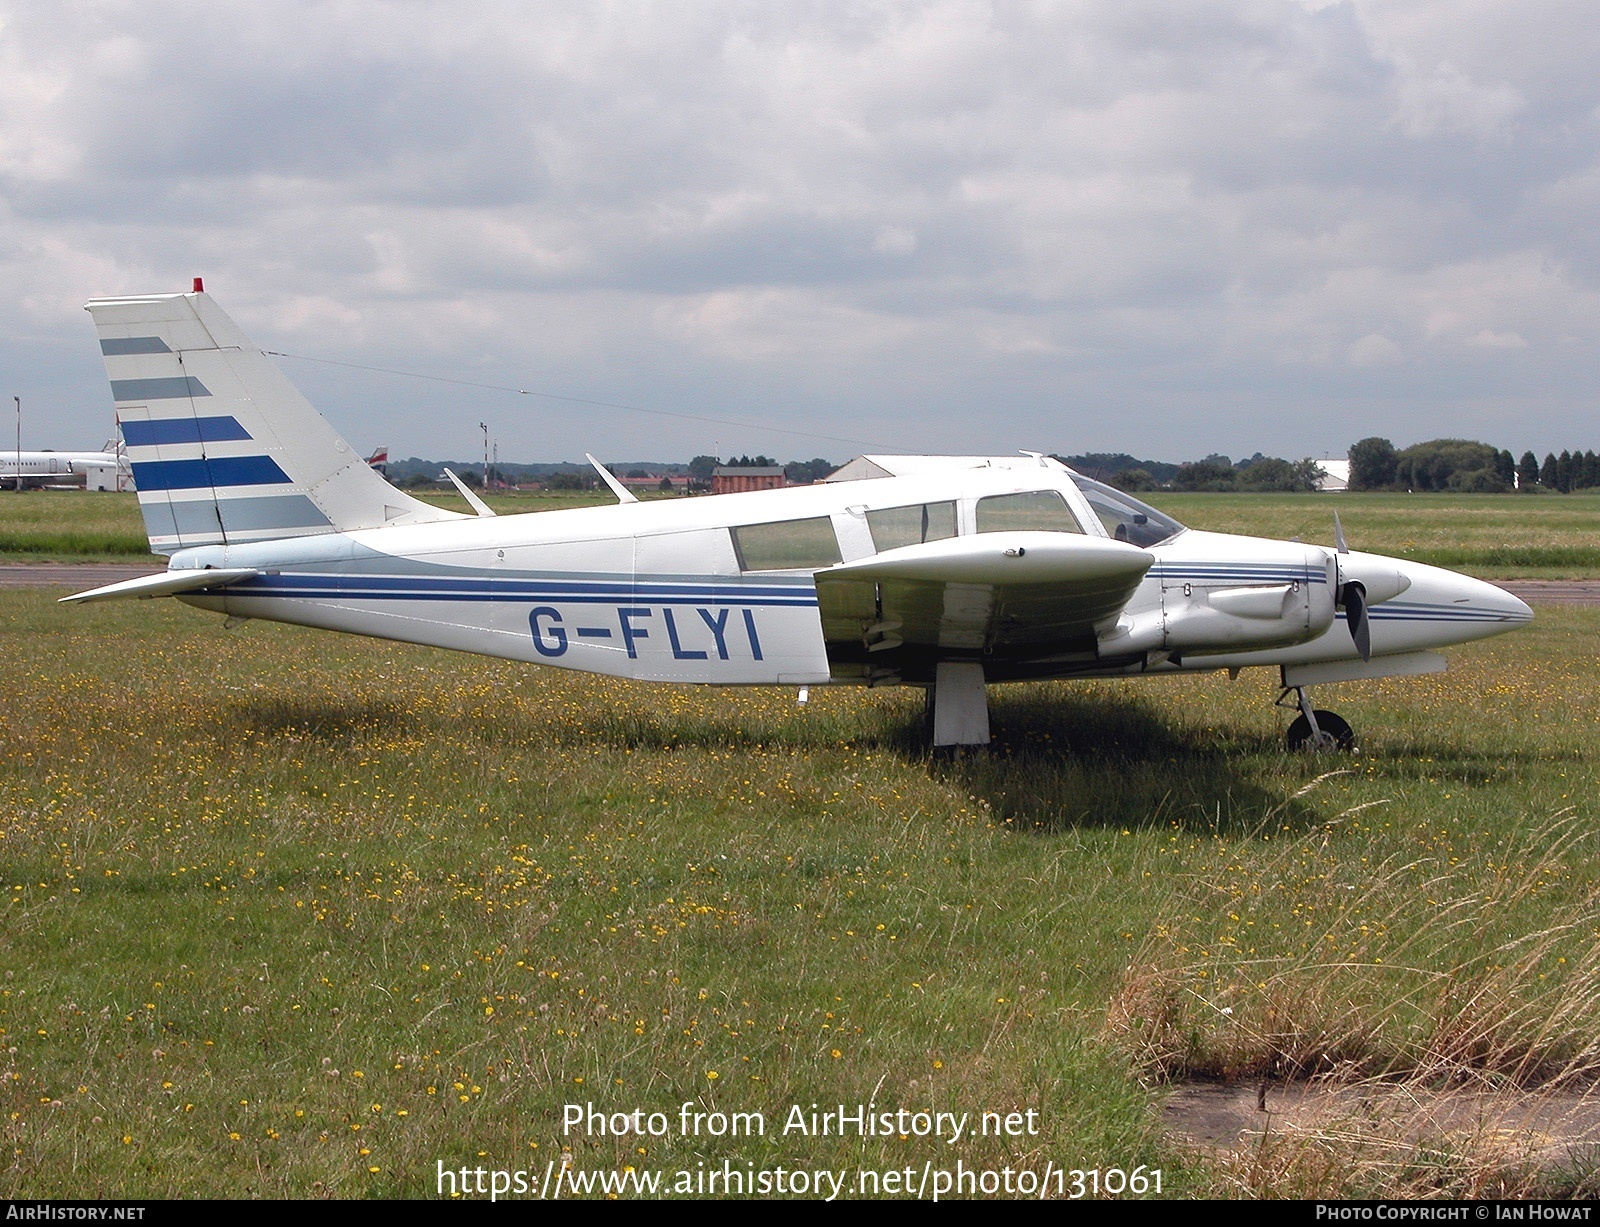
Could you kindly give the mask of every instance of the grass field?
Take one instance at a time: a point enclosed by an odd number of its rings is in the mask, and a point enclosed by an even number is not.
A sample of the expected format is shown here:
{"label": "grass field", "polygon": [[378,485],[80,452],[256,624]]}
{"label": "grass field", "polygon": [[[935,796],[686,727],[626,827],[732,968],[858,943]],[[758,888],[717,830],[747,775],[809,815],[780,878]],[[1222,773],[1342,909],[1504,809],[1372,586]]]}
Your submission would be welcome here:
{"label": "grass field", "polygon": [[0,562],[77,561],[131,562],[151,558],[136,500],[133,494],[90,493],[73,491],[11,491],[0,495]]}
{"label": "grass field", "polygon": [[[1159,1168],[1166,1196],[1561,1193],[1587,1174],[1533,1169],[1490,1119],[1472,1135],[1417,1137],[1388,1119],[1260,1147],[1244,1164],[1165,1141],[1158,1110],[1171,1078],[1314,1076],[1529,1090],[1591,1082],[1600,1061],[1600,867],[1593,836],[1600,611],[1546,608],[1527,631],[1455,650],[1446,676],[1325,688],[1318,699],[1352,719],[1365,749],[1353,759],[1286,756],[1269,675],[997,688],[992,752],[936,762],[922,751],[920,692],[816,689],[803,709],[788,691],[659,689],[255,622],[238,629],[170,601],[61,608],[45,593],[0,594],[0,654],[13,694],[0,719],[0,1139],[0,1193],[12,1197],[435,1196],[439,1167],[661,1173],[772,1169],[1028,1171]],[[892,1110],[1017,1113],[1017,1135],[946,1139],[782,1134],[791,1112],[861,1104]],[[661,1137],[564,1135],[565,1104],[662,1114]],[[764,1137],[711,1136],[716,1113],[763,1113]]]}
{"label": "grass field", "polygon": [[[1333,543],[1333,513],[1338,510],[1352,548],[1418,560],[1487,578],[1600,578],[1600,495],[1492,496],[1355,494],[1347,495],[1189,495],[1164,493],[1150,496],[1151,502],[1196,529]],[[128,561],[149,556],[134,495],[35,492],[0,498],[0,561]],[[609,503],[610,494],[537,494],[491,496],[488,503],[503,514]],[[449,495],[428,495],[428,501],[465,511],[464,501]]]}
{"label": "grass field", "polygon": [[1486,578],[1600,578],[1600,496],[1589,494],[1534,496],[1517,495],[1371,494],[1336,495],[1266,495],[1156,494],[1147,500],[1190,526],[1208,530],[1333,544],[1333,512],[1339,512],[1350,548],[1416,560]]}

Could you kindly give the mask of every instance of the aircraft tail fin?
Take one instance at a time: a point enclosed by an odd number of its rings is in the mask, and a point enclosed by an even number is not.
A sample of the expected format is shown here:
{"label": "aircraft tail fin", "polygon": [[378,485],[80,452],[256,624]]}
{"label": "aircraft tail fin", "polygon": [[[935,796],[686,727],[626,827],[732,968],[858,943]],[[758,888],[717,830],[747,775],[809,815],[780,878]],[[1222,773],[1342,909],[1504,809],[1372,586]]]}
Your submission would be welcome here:
{"label": "aircraft tail fin", "polygon": [[163,555],[194,546],[251,542],[459,518],[458,513],[430,506],[394,488],[350,447],[273,364],[199,288],[188,294],[100,299],[87,304],[97,329],[152,551]]}

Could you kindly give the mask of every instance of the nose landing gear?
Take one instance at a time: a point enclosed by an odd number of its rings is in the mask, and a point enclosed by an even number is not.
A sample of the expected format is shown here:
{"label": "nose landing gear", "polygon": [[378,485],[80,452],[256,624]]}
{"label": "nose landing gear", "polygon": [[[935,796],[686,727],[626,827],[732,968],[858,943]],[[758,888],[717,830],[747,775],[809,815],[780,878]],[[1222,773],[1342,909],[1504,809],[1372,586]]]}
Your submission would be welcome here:
{"label": "nose landing gear", "polygon": [[1329,751],[1350,752],[1355,749],[1354,732],[1348,722],[1334,712],[1313,709],[1305,687],[1286,687],[1276,701],[1275,706],[1298,708],[1300,713],[1290,725],[1286,735],[1286,746],[1291,752],[1308,751]]}

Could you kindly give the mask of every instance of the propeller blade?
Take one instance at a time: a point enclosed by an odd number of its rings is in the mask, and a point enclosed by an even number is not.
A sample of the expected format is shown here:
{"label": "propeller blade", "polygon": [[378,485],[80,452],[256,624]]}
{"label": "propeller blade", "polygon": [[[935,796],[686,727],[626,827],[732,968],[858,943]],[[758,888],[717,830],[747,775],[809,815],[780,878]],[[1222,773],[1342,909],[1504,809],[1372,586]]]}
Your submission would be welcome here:
{"label": "propeller blade", "polygon": [[1336,546],[1338,554],[1349,554],[1347,543],[1337,511],[1334,511],[1334,522]]}
{"label": "propeller blade", "polygon": [[1360,583],[1351,582],[1344,585],[1342,592],[1348,627],[1358,653],[1363,661],[1369,661],[1371,654],[1370,627],[1364,589]]}

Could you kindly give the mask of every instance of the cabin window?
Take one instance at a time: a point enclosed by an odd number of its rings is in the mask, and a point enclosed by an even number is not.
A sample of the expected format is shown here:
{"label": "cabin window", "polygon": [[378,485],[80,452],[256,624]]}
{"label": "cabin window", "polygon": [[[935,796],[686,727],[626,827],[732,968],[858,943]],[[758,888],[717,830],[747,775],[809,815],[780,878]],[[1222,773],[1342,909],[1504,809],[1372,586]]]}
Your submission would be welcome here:
{"label": "cabin window", "polygon": [[1112,539],[1143,547],[1160,543],[1184,531],[1182,524],[1122,491],[1074,473],[1073,479]]}
{"label": "cabin window", "polygon": [[956,537],[956,504],[950,501],[867,511],[866,516],[875,551],[880,552],[896,548]]}
{"label": "cabin window", "polygon": [[741,571],[796,570],[816,570],[835,565],[841,561],[841,554],[831,521],[827,516],[807,519],[735,527],[731,531]]}
{"label": "cabin window", "polygon": [[1078,534],[1083,531],[1060,493],[1053,490],[1047,490],[985,497],[978,501],[976,512],[976,529],[978,533],[1006,531],[1052,531]]}

